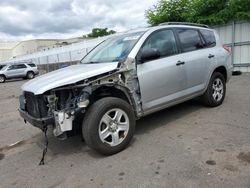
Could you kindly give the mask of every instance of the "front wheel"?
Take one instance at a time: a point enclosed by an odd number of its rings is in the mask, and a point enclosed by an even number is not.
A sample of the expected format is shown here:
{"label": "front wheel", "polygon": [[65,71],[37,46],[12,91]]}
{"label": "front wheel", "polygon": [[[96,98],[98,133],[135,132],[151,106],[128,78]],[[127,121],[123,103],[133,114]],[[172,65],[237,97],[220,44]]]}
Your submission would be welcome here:
{"label": "front wheel", "polygon": [[3,75],[0,75],[0,83],[4,83],[6,79],[5,78]]}
{"label": "front wheel", "polygon": [[215,72],[211,77],[208,87],[205,93],[202,97],[203,102],[208,106],[213,107],[215,107],[221,105],[224,100],[226,92],[226,85],[224,76],[220,73],[219,72]]}
{"label": "front wheel", "polygon": [[82,131],[83,137],[89,147],[104,155],[111,155],[119,152],[126,148],[133,136],[135,127],[135,118],[134,113],[132,107],[128,103],[121,99],[112,97],[108,97],[99,100],[90,106],[85,115],[82,126]]}

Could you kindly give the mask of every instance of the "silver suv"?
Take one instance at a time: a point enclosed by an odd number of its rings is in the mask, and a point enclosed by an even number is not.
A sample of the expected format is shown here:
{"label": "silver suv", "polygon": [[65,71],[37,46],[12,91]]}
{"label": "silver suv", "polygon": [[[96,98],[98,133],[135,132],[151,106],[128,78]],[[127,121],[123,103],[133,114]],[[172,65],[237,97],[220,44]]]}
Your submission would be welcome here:
{"label": "silver suv", "polygon": [[0,83],[4,83],[6,80],[7,79],[20,78],[24,78],[33,79],[37,74],[38,76],[39,72],[36,65],[33,63],[23,63],[19,64],[12,64],[6,65],[0,68]]}
{"label": "silver suv", "polygon": [[199,96],[207,106],[214,107],[221,105],[224,99],[226,91],[226,82],[230,79],[233,67],[230,61],[230,51],[227,47],[223,47],[216,32],[205,26],[166,23],[159,26],[136,30],[112,36],[97,46],[83,58],[80,64],[64,68],[41,76],[27,83],[22,86],[23,93],[20,97],[20,106],[19,110],[22,117],[27,121],[46,132],[48,125],[52,126],[54,135],[59,138],[64,139],[73,132],[81,132],[88,146],[101,153],[107,155],[114,154],[124,149],[133,137],[136,120],[147,115]]}

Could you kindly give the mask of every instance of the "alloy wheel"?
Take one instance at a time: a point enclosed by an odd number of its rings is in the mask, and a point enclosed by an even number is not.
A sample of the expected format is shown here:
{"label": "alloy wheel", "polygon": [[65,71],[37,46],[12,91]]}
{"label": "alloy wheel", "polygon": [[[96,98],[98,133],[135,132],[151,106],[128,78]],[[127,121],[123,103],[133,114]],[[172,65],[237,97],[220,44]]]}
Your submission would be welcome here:
{"label": "alloy wheel", "polygon": [[29,79],[33,79],[34,78],[34,74],[33,73],[29,73],[28,76]]}
{"label": "alloy wheel", "polygon": [[129,120],[128,116],[124,110],[118,108],[114,108],[105,113],[101,119],[101,120],[99,124],[99,137],[103,143],[106,143],[113,147],[114,146],[116,146],[123,142],[127,135],[129,130]]}
{"label": "alloy wheel", "polygon": [[0,76],[0,83],[3,83],[5,80],[3,76]]}
{"label": "alloy wheel", "polygon": [[213,83],[212,88],[213,88],[212,93],[213,99],[218,102],[223,98],[224,90],[224,86],[222,80],[220,78],[216,78]]}

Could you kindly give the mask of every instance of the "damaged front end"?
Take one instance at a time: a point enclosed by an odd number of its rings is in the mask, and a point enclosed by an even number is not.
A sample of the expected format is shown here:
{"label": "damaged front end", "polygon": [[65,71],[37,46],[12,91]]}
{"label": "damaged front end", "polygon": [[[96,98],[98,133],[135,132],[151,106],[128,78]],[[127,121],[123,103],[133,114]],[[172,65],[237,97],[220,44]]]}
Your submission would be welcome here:
{"label": "damaged front end", "polygon": [[43,130],[49,125],[53,126],[53,132],[56,137],[62,138],[66,138],[66,131],[73,131],[73,123],[77,116],[85,112],[85,108],[88,106],[89,102],[88,98],[91,93],[91,87],[83,87],[85,88],[65,89],[61,89],[55,90],[57,91],[52,90],[41,95],[35,95],[29,92],[25,92],[20,98],[20,107],[19,111],[24,120],[29,122],[33,125]]}
{"label": "damaged front end", "polygon": [[89,106],[97,100],[103,97],[112,96],[122,98],[132,105],[136,115],[139,118],[142,114],[142,109],[140,99],[140,91],[133,60],[128,58],[126,63],[122,64],[116,69],[103,74],[79,81],[79,82],[60,87],[47,91],[42,94],[36,95],[30,92],[24,91],[23,95],[20,98],[20,113],[24,120],[29,122],[42,130],[49,125],[53,126],[53,132],[55,136],[61,139],[65,139],[71,133],[75,131],[79,132],[84,114],[88,106]]}
{"label": "damaged front end", "polygon": [[[53,127],[53,135],[60,139],[65,139],[68,137],[68,133],[72,132],[72,130],[80,127],[75,125],[78,119],[82,119],[82,115],[89,104],[89,97],[91,93],[91,88],[87,86],[83,88],[64,89],[64,88],[49,91],[41,95],[35,95],[29,92],[24,92],[24,94],[20,96],[20,106],[19,111],[25,122],[27,121],[33,125],[39,128],[44,132],[45,138],[45,147],[43,151],[42,157],[39,165],[44,165],[44,159],[47,152],[48,144],[47,130],[49,125]],[[73,127],[73,123],[75,126]]]}
{"label": "damaged front end", "polygon": [[63,90],[51,91],[55,94],[47,96],[47,98],[50,98],[49,109],[49,114],[53,115],[55,120],[53,132],[56,137],[62,138],[66,138],[66,132],[68,131],[72,131],[73,129],[73,124],[75,120],[77,123],[77,119],[81,119],[82,116],[85,112],[86,107],[90,104],[89,97],[90,96],[92,92],[91,87],[87,86],[83,88],[76,88]]}

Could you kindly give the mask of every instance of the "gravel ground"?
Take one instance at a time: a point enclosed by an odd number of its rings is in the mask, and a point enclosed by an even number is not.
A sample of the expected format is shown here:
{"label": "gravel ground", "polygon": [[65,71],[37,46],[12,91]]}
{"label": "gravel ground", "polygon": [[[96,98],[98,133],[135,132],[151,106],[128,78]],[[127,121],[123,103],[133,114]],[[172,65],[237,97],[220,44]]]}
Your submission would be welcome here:
{"label": "gravel ground", "polygon": [[23,122],[17,111],[18,105],[18,97],[20,93],[20,86],[26,81],[18,80],[4,83],[0,85],[0,187],[51,187],[107,187],[112,188],[129,187],[133,188],[156,187],[227,187],[250,187],[250,74],[245,74],[231,79],[227,86],[227,95],[223,104],[216,108],[207,108],[195,101],[190,101],[151,115],[138,121],[134,138],[127,149],[115,155],[107,157],[102,156],[89,149],[78,135],[61,142],[49,134],[49,147],[44,166],[37,166],[41,158],[43,146],[43,135],[41,131]]}

